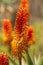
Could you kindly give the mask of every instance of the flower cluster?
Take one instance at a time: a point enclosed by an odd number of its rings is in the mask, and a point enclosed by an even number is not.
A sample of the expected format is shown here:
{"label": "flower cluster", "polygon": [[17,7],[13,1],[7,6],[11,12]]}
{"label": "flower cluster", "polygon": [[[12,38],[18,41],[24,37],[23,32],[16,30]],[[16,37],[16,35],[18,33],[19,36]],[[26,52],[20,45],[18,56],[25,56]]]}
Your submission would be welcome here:
{"label": "flower cluster", "polygon": [[28,8],[29,8],[28,4],[28,0],[22,0],[20,4],[19,10],[18,10],[15,23],[14,30],[14,37],[12,39],[12,33],[11,35],[12,29],[12,27],[10,22],[7,18],[7,20],[5,19],[4,21],[3,28],[5,36],[4,41],[6,43],[10,43],[11,51],[12,54],[18,57],[22,54],[22,52],[26,51],[30,45],[32,45],[35,41],[34,34],[34,30],[29,24],[28,26],[28,22],[30,15],[30,13]]}
{"label": "flower cluster", "polygon": [[28,0],[22,0],[20,4],[19,10],[18,10],[15,23],[14,30],[14,38],[12,42],[11,43],[11,48],[13,55],[18,56],[20,56],[21,53],[27,49],[27,47],[28,47],[35,42],[34,33],[34,31],[32,27],[30,26],[28,26],[28,20],[30,16],[30,12],[27,10],[29,10],[28,7],[29,9],[28,4]]}
{"label": "flower cluster", "polygon": [[0,65],[9,65],[8,58],[8,56],[4,54],[0,54]]}

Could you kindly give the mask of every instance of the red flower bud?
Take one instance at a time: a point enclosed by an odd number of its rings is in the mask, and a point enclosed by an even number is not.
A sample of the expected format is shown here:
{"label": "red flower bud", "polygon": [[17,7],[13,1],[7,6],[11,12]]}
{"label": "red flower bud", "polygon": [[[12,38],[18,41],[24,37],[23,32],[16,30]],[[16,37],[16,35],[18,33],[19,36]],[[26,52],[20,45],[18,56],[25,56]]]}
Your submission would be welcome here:
{"label": "red flower bud", "polygon": [[8,58],[8,56],[4,54],[0,54],[0,65],[9,65]]}

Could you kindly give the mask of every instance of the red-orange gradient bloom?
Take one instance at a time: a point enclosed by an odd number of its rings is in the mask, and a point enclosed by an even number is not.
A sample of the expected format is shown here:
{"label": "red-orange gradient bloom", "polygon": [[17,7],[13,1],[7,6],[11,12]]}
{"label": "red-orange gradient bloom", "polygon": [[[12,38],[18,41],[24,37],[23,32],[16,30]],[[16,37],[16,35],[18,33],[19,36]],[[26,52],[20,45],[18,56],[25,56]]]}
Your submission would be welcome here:
{"label": "red-orange gradient bloom", "polygon": [[18,10],[16,19],[14,29],[14,38],[12,42],[11,43],[11,50],[12,54],[18,57],[19,55],[27,49],[29,48],[26,48],[30,46],[30,41],[33,40],[34,35],[33,37],[33,35],[34,33],[32,28],[28,26],[28,20],[30,16],[30,13],[28,7],[29,9],[28,5],[28,3],[29,5],[28,0],[22,0],[20,4],[19,10]]}
{"label": "red-orange gradient bloom", "polygon": [[[25,45],[24,41],[25,31],[27,29],[25,29],[28,24],[28,19],[30,15],[29,11],[28,10],[28,0],[22,0],[20,4],[19,10],[18,10],[16,19],[14,29],[14,38],[12,42],[11,43],[11,50],[13,55],[18,56],[21,54],[25,46],[24,43]],[[22,34],[23,32],[23,36],[22,38]],[[27,35],[27,34],[26,33],[26,35]]]}
{"label": "red-orange gradient bloom", "polygon": [[4,19],[3,22],[3,30],[5,34],[10,34],[12,31],[12,27],[11,23],[9,19]]}
{"label": "red-orange gradient bloom", "polygon": [[35,42],[34,31],[33,27],[31,25],[28,29],[28,42],[29,40],[28,45],[34,44],[33,43]]}
{"label": "red-orange gradient bloom", "polygon": [[4,54],[0,54],[0,65],[9,65],[8,56]]}
{"label": "red-orange gradient bloom", "polygon": [[4,43],[10,43],[10,42],[12,39],[12,28],[11,21],[8,19],[4,19],[3,22],[3,31],[4,35],[3,39]]}
{"label": "red-orange gradient bloom", "polygon": [[28,29],[28,39],[31,40],[32,40],[33,35],[34,31],[32,27],[30,26]]}
{"label": "red-orange gradient bloom", "polygon": [[22,0],[20,4],[19,10],[18,10],[16,19],[15,24],[14,31],[16,32],[14,33],[21,34],[22,30],[23,32],[23,27],[27,25],[28,23],[28,19],[30,15],[30,12],[28,10],[28,0]]}

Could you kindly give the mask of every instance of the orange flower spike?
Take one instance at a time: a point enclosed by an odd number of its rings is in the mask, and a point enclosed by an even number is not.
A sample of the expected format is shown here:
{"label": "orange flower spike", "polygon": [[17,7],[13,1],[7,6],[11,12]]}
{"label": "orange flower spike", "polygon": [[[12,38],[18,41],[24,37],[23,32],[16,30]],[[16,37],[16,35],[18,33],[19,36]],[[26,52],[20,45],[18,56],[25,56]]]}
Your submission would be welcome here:
{"label": "orange flower spike", "polygon": [[30,15],[30,13],[28,11],[28,0],[22,0],[18,11],[17,14],[17,16],[15,26],[15,31],[19,34],[23,31],[23,27],[27,25],[28,19],[28,18]]}
{"label": "orange flower spike", "polygon": [[8,58],[8,56],[4,54],[0,54],[0,65],[9,65]]}
{"label": "orange flower spike", "polygon": [[5,34],[10,34],[12,31],[12,26],[9,19],[4,19],[3,22],[3,30]]}
{"label": "orange flower spike", "polygon": [[28,30],[28,39],[29,43],[28,44],[30,45],[34,43],[35,42],[34,33],[34,29],[30,26]]}
{"label": "orange flower spike", "polygon": [[12,41],[12,26],[9,19],[4,19],[3,22],[3,29],[4,35],[3,42],[6,43],[10,43],[8,42]]}
{"label": "orange flower spike", "polygon": [[[28,10],[28,0],[22,0],[20,4],[20,5],[19,9],[17,13],[17,17],[15,22],[14,33],[14,39],[11,43],[11,50],[12,54],[18,57],[23,51],[25,47],[26,46],[24,42],[24,38],[27,34],[25,36],[25,34],[27,30],[26,26],[28,25],[28,19],[30,15],[29,11]],[[23,33],[23,38],[22,36]]]}

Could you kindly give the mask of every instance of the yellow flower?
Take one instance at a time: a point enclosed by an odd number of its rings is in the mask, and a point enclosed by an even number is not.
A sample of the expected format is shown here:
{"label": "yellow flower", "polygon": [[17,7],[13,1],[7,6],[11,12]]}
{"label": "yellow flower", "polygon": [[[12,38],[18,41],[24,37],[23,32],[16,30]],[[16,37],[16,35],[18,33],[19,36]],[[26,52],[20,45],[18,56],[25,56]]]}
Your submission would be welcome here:
{"label": "yellow flower", "polygon": [[17,40],[13,40],[11,43],[11,52],[14,56],[18,57],[19,56],[19,52],[18,47],[19,45]]}
{"label": "yellow flower", "polygon": [[8,42],[8,37],[4,36],[3,41],[6,45]]}

